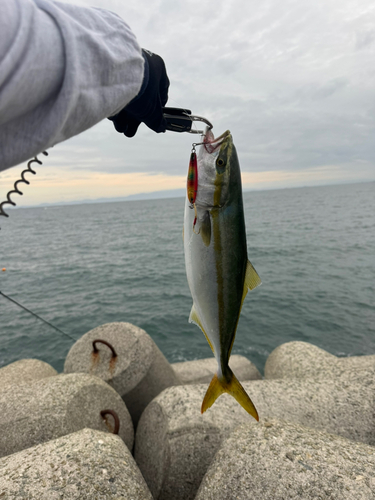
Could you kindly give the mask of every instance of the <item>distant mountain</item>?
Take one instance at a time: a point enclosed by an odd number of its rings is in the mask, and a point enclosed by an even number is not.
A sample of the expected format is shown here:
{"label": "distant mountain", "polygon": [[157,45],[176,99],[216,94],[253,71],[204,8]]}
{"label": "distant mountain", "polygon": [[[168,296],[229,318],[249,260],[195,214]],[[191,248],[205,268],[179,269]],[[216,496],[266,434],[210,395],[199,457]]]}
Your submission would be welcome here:
{"label": "distant mountain", "polygon": [[177,189],[173,190],[168,190],[158,191],[146,193],[140,193],[123,197],[104,198],[88,199],[67,201],[63,201],[54,203],[43,203],[36,205],[24,205],[20,207],[9,207],[9,209],[26,208],[40,207],[57,206],[77,205],[84,204],[105,203],[118,202],[129,201],[159,199],[182,197],[184,197],[186,193],[186,189]]}
{"label": "distant mountain", "polygon": [[[180,197],[184,197],[186,193],[186,189],[176,189],[172,190],[165,190],[147,193],[140,193],[127,196],[120,201],[132,200],[136,200],[157,199],[171,198]],[[117,201],[112,198],[111,201]]]}

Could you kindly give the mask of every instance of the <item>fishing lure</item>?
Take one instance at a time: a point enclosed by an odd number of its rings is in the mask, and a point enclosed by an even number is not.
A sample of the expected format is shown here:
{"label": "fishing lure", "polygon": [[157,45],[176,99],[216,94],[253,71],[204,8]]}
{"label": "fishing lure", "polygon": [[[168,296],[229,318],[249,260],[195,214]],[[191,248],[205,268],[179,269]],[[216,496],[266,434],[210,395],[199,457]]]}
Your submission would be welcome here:
{"label": "fishing lure", "polygon": [[191,153],[188,172],[187,183],[187,193],[188,199],[190,203],[190,208],[193,208],[197,194],[198,186],[198,176],[197,159],[195,147],[193,143],[193,148]]}
{"label": "fishing lure", "polygon": [[195,216],[193,224],[193,231],[195,234],[195,227],[197,220],[197,212],[195,204],[198,188],[198,168],[196,150],[195,148],[196,144],[192,144],[192,150],[190,158],[187,181],[187,194],[191,209],[194,209],[195,213]]}

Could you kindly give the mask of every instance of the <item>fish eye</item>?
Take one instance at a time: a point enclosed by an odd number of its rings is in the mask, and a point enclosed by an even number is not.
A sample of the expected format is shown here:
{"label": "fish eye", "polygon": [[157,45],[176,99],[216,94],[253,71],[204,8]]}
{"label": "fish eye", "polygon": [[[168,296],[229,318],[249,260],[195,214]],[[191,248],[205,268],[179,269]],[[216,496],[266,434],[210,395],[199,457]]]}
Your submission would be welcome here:
{"label": "fish eye", "polygon": [[217,166],[222,167],[225,165],[225,161],[221,158],[219,158],[216,163],[217,163]]}

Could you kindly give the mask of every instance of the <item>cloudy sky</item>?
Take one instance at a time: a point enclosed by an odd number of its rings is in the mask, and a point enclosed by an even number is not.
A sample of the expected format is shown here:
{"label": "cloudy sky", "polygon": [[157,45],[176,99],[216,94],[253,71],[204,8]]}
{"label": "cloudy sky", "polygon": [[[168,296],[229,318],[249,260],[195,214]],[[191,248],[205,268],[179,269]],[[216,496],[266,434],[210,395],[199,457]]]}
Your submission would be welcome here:
{"label": "cloudy sky", "polygon": [[[270,189],[300,186],[375,180],[375,3],[369,0],[285,0],[281,2],[276,0],[147,0],[75,0],[70,2],[101,7],[117,12],[131,26],[141,46],[161,55],[165,61],[171,82],[169,106],[189,108],[196,114],[207,117],[213,124],[216,136],[230,128],[239,154],[245,189]],[[191,145],[196,136],[169,132],[157,135],[143,125],[134,139],[128,139],[116,132],[107,120],[80,135],[54,147],[30,185],[26,187],[18,205],[125,196],[137,193],[184,188]],[[22,169],[18,166],[0,174],[0,197],[1,201]]]}

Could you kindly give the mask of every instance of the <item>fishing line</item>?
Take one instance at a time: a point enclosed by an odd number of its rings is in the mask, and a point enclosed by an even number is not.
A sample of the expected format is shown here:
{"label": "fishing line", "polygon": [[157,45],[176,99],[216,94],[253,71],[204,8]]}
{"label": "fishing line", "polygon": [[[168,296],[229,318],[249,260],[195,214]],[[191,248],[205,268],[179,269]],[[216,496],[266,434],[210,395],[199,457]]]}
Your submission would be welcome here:
{"label": "fishing line", "polygon": [[[0,203],[0,216],[9,217],[9,215],[4,211],[3,206],[7,204],[14,206],[17,204],[11,199],[11,194],[16,194],[23,195],[23,192],[19,191],[18,184],[23,183],[29,186],[30,182],[25,178],[25,174],[29,172],[35,175],[36,173],[31,167],[31,163],[37,163],[42,165],[42,161],[40,161],[36,156],[27,163],[27,168],[21,172],[21,179],[15,181],[13,190],[9,191],[6,197],[7,199]],[[43,151],[42,154],[47,156],[49,154],[45,151]]]}
{"label": "fishing line", "polygon": [[26,311],[45,323],[59,332],[68,337],[76,343],[76,339],[75,339],[71,336],[65,332],[61,330],[44,319],[18,302],[14,299],[12,298],[0,291],[0,295],[7,299]]}

